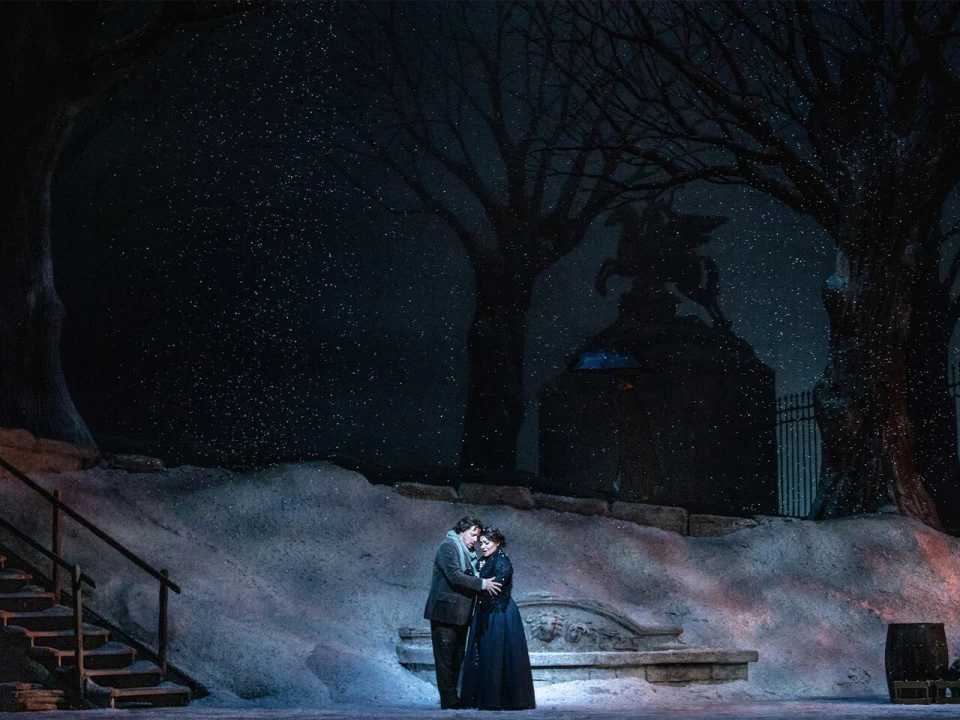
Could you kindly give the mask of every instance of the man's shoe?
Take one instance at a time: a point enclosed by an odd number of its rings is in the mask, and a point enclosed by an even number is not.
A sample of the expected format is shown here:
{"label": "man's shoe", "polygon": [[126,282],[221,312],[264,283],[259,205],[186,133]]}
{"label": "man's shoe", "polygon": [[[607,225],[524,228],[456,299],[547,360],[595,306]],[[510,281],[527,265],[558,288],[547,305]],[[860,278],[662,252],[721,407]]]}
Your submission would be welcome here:
{"label": "man's shoe", "polygon": [[460,702],[459,697],[451,701],[443,701],[442,699],[440,705],[441,709],[458,709],[460,706]]}

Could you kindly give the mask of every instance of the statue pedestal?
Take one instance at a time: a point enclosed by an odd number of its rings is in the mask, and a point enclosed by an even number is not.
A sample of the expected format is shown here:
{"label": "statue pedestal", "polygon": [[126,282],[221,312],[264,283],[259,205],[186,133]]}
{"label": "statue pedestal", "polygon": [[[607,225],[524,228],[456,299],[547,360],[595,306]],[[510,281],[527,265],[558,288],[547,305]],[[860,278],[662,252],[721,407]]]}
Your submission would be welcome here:
{"label": "statue pedestal", "polygon": [[612,372],[565,373],[542,387],[540,414],[540,475],[559,491],[575,496],[601,495],[627,501],[681,506],[692,512],[726,515],[775,514],[777,508],[776,429],[774,372],[756,358],[749,345],[731,333],[713,329],[696,316],[641,323],[624,317],[586,343],[583,352],[607,347],[647,362],[654,370],[626,380]]}

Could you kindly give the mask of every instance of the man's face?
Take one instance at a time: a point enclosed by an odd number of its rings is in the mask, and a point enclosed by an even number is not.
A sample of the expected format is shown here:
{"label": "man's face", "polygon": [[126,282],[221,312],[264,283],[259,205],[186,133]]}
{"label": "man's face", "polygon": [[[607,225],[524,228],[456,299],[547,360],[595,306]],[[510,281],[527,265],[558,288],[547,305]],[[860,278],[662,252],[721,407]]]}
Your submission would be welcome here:
{"label": "man's face", "polygon": [[480,533],[480,529],[475,526],[459,534],[459,536],[467,548],[471,550],[473,549],[478,537]]}

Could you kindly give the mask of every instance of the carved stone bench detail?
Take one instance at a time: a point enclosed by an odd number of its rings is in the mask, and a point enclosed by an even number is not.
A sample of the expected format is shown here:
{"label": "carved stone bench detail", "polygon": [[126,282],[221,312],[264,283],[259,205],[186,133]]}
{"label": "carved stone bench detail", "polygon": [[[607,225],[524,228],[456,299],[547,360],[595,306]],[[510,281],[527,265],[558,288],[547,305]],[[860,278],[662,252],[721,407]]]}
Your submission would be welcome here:
{"label": "carved stone bench detail", "polygon": [[[688,646],[681,643],[682,627],[640,625],[610,606],[596,601],[565,598],[544,594],[532,594],[516,601],[524,621],[535,685],[577,680],[634,677],[653,683],[686,684],[691,682],[714,683],[748,679],[748,663],[758,661],[758,652],[751,650],[729,650]],[[435,684],[433,657],[429,628],[400,628],[397,652],[400,663],[420,678]]]}

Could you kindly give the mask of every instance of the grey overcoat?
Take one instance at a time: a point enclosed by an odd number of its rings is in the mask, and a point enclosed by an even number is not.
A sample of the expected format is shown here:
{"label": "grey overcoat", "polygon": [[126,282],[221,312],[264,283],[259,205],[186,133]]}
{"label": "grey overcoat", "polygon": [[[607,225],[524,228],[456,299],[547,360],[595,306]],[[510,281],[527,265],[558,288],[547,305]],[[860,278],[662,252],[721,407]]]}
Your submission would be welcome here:
{"label": "grey overcoat", "polygon": [[469,567],[467,571],[461,570],[458,541],[447,536],[440,544],[436,553],[431,586],[424,612],[424,619],[451,624],[462,625],[467,623],[470,619],[475,597],[482,589],[482,580]]}

